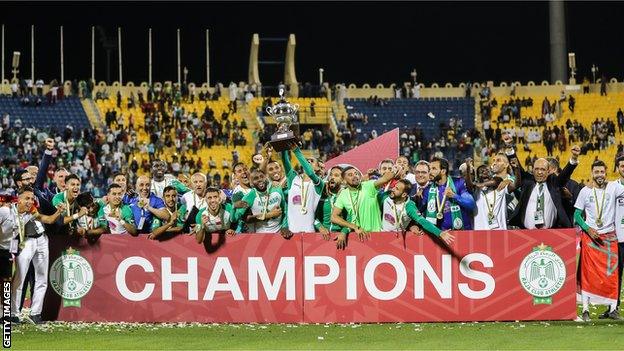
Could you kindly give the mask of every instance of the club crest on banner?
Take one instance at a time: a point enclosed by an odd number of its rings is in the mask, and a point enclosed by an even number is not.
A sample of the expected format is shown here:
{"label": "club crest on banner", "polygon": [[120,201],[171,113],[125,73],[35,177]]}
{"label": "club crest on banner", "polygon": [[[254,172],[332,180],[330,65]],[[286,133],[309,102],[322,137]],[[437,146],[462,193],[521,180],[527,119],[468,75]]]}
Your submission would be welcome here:
{"label": "club crest on banner", "polygon": [[53,290],[63,298],[63,307],[81,307],[80,300],[87,295],[93,284],[94,278],[93,270],[88,261],[79,254],[79,252],[70,247],[62,254],[62,256],[55,260],[51,267],[49,277]]}
{"label": "club crest on banner", "polygon": [[533,251],[526,256],[521,263],[519,271],[519,277],[522,287],[530,294],[534,297],[533,301],[534,305],[541,304],[552,304],[552,296],[556,293],[563,287],[566,277],[566,271],[565,264],[561,257],[552,251],[552,247],[542,244],[533,248]]}

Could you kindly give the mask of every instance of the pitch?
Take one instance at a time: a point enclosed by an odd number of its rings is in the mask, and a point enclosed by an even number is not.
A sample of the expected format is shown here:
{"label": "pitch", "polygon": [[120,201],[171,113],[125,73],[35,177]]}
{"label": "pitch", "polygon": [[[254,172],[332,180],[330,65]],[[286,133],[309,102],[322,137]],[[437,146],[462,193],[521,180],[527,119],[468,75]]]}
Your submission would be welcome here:
{"label": "pitch", "polygon": [[64,349],[97,350],[134,349],[141,350],[164,349],[356,349],[558,349],[620,349],[624,343],[624,321],[598,320],[599,310],[593,309],[591,315],[593,321],[586,323],[568,321],[530,322],[461,323],[403,323],[369,324],[225,324],[174,323],[152,324],[126,323],[70,323],[58,322],[37,326],[27,324],[14,328],[12,349]]}

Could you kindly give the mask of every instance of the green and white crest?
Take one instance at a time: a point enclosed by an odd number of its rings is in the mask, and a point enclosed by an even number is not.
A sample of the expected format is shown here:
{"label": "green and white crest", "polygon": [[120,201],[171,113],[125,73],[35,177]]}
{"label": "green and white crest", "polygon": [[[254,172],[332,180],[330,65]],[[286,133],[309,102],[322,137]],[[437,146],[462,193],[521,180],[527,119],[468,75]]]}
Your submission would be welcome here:
{"label": "green and white crest", "polygon": [[49,275],[51,285],[55,292],[63,298],[63,307],[80,307],[80,301],[90,290],[93,284],[94,278],[93,270],[89,263],[86,259],[79,255],[79,252],[70,247],[52,264]]}
{"label": "green and white crest", "polygon": [[553,252],[551,247],[547,246],[542,244],[534,248],[523,260],[519,269],[519,279],[522,286],[526,291],[534,297],[534,305],[541,304],[552,304],[552,296],[562,288],[565,282],[566,276],[566,269],[564,261],[557,254]]}

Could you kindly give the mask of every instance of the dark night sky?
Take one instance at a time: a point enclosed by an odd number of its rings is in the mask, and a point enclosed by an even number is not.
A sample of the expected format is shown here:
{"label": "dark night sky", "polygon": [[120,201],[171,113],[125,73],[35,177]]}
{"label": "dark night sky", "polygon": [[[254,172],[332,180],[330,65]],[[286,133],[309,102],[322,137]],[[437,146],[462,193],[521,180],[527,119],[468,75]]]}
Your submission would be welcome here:
{"label": "dark night sky", "polygon": [[[0,19],[6,26],[6,76],[10,73],[11,51],[22,51],[21,70],[30,76],[30,23],[36,26],[36,76],[48,80],[60,76],[58,26],[62,24],[65,29],[65,78],[90,76],[90,25],[102,25],[111,39],[116,40],[116,26],[123,26],[124,81],[147,81],[147,28],[152,26],[154,38],[154,80],[176,80],[175,28],[182,30],[182,64],[189,67],[189,81],[203,82],[205,78],[205,29],[211,30],[211,81],[246,80],[251,35],[256,32],[262,37],[285,37],[290,33],[297,34],[296,73],[299,81],[318,81],[318,67],[324,67],[327,81],[354,83],[387,83],[410,80],[409,72],[416,67],[421,82],[504,81],[549,80],[548,2],[456,2],[452,3],[408,2],[296,2],[174,3],[99,2],[94,3],[1,3]],[[568,51],[576,52],[580,76],[589,75],[591,64],[595,63],[608,75],[623,79],[619,68],[624,59],[624,33],[621,23],[624,13],[624,3],[568,2],[566,8]],[[260,59],[283,60],[285,43],[265,43],[260,46]],[[106,55],[96,32],[96,80],[105,80]],[[261,81],[267,85],[276,83],[283,76],[283,67],[261,67]],[[111,58],[111,77],[117,78],[116,48]]]}

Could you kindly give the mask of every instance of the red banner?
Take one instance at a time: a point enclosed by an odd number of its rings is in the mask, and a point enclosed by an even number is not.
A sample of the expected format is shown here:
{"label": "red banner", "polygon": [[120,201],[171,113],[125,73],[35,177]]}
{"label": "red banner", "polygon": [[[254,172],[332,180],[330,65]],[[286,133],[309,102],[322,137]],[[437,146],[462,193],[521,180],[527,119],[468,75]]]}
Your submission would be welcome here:
{"label": "red banner", "polygon": [[324,241],[319,234],[298,234],[288,241],[278,235],[244,234],[231,238],[214,234],[210,243],[197,244],[192,237],[184,236],[161,242],[151,241],[144,237],[103,235],[97,243],[75,242],[51,265],[50,286],[58,299],[45,302],[54,306],[46,313],[66,321],[195,322],[405,322],[450,321],[539,320],[572,319],[576,316],[575,291],[575,230],[536,230],[456,232],[456,240],[450,253],[428,237],[398,236],[393,233],[377,233],[363,243],[352,236],[346,251],[337,251],[333,241]]}

